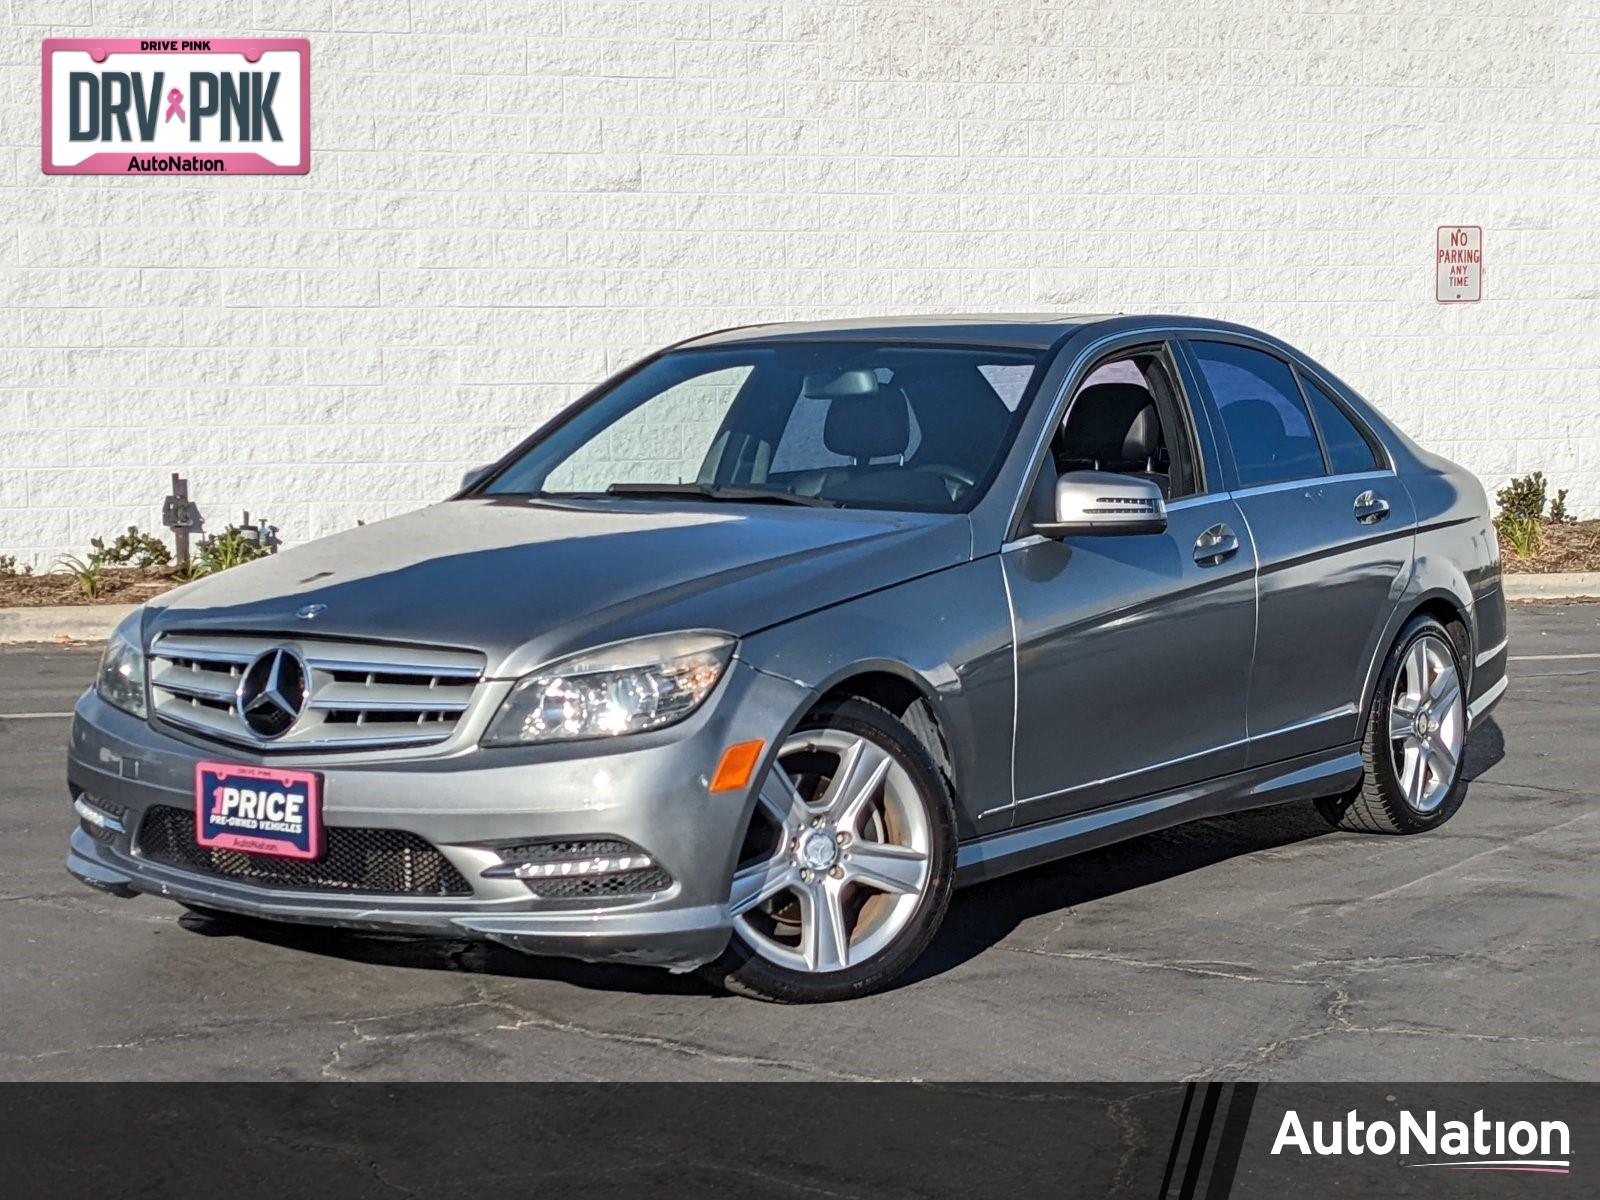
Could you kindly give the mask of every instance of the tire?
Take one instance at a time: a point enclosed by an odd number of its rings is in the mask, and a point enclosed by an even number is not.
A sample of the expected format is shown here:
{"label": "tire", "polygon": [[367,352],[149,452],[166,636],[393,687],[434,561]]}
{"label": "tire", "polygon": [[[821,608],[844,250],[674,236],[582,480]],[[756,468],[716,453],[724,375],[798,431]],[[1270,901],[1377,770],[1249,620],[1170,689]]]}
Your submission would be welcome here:
{"label": "tire", "polygon": [[[1469,677],[1463,668],[1460,648],[1445,626],[1428,616],[1417,616],[1407,623],[1384,662],[1365,720],[1362,743],[1364,770],[1361,784],[1345,795],[1316,802],[1323,816],[1338,828],[1356,832],[1391,834],[1418,834],[1441,826],[1458,810],[1466,794],[1462,770],[1466,745],[1466,688]],[[1426,690],[1426,704],[1416,702]],[[1421,686],[1413,677],[1424,676]]]}
{"label": "tire", "polygon": [[762,784],[729,898],[735,929],[726,953],[700,971],[714,985],[736,994],[778,1003],[830,1002],[868,995],[889,985],[921,955],[943,920],[953,887],[956,837],[952,794],[928,747],[887,709],[855,699],[823,705],[807,716],[786,740]]}

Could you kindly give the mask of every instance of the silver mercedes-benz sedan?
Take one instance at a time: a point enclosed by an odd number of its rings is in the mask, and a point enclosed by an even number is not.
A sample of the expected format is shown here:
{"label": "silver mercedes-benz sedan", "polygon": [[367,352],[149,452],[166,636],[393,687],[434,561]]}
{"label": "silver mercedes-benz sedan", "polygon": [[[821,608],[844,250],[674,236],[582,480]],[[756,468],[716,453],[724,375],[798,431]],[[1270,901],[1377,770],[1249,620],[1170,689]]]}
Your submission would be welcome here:
{"label": "silver mercedes-benz sedan", "polygon": [[1444,823],[1462,802],[1464,741],[1504,690],[1505,613],[1496,540],[1483,488],[1469,473],[1419,448],[1330,372],[1279,340],[1239,326],[1188,318],[973,316],[756,326],[702,336],[658,352],[597,387],[442,504],[315,542],[169,592],[121,625],[75,715],[67,776],[78,819],[67,866],[83,882],[116,894],[160,894],[200,911],[383,931],[491,939],[535,953],[699,969],[726,989],[778,1001],[836,1000],[882,989],[912,964],[938,929],[955,886],[1181,822],[1264,805],[1314,801],[1331,823],[1376,833],[1419,833]]}

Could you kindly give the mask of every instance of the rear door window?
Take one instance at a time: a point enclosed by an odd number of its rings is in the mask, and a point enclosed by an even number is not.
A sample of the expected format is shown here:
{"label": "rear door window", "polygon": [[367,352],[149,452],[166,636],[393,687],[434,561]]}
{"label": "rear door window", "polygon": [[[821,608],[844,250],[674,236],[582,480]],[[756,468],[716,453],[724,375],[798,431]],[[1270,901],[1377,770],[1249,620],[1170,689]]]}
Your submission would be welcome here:
{"label": "rear door window", "polygon": [[1233,453],[1241,487],[1250,487],[1325,475],[1327,466],[1304,400],[1289,365],[1273,355],[1234,343],[1192,340],[1189,344],[1217,407]]}

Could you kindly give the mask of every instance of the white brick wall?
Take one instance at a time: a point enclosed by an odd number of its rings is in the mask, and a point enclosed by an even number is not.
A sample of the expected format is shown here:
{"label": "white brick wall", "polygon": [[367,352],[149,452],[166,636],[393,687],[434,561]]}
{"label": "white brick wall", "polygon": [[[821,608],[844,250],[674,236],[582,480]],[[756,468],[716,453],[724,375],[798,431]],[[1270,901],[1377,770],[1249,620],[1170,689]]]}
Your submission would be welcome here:
{"label": "white brick wall", "polygon": [[[861,4],[544,0],[9,0],[0,51],[0,550],[40,564],[132,522],[155,526],[170,470],[181,470],[214,526],[250,508],[297,540],[427,502],[606,372],[651,346],[709,327],[784,317],[949,309],[1179,310],[1258,323],[1318,355],[1432,447],[1472,465],[1491,483],[1540,467],[1588,514],[1600,512],[1600,17],[1592,0],[1263,0]],[[313,50],[313,158],[310,176],[223,179],[46,177],[39,172],[39,40],[48,35],[229,35],[308,34]],[[1485,228],[1485,302],[1445,307],[1433,301],[1433,229],[1444,222]]]}

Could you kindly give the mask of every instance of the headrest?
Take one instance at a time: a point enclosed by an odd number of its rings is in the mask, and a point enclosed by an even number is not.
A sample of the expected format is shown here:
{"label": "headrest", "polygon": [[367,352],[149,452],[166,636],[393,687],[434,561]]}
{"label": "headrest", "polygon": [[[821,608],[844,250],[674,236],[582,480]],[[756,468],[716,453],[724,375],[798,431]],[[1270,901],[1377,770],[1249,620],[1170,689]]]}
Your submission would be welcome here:
{"label": "headrest", "polygon": [[1154,454],[1160,439],[1159,419],[1149,391],[1135,384],[1105,383],[1085,387],[1074,400],[1061,435],[1065,452],[1073,459],[1095,461],[1103,465],[1138,465]]}
{"label": "headrest", "polygon": [[824,422],[823,441],[829,452],[858,460],[903,455],[910,441],[909,408],[903,393],[898,387],[869,395],[843,396],[832,399]]}

